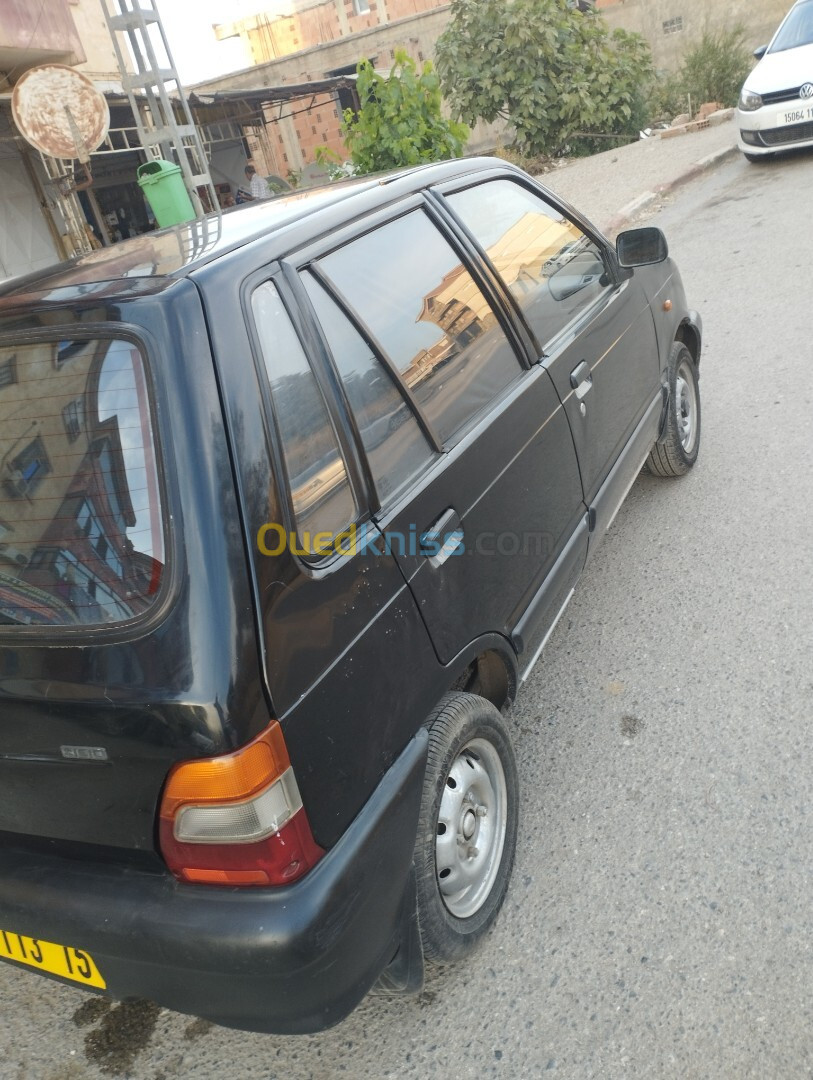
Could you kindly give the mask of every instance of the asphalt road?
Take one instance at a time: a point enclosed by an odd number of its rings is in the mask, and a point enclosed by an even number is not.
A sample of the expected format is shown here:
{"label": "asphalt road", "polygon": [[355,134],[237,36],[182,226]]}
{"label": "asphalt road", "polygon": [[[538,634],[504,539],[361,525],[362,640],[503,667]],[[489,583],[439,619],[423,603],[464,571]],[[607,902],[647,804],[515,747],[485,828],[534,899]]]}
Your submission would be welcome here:
{"label": "asphalt road", "polygon": [[703,435],[700,461],[691,476],[675,482],[640,477],[539,664],[510,714],[521,766],[523,817],[514,882],[498,925],[474,959],[432,980],[418,1000],[369,999],[345,1024],[316,1038],[261,1037],[222,1030],[144,1005],[107,1005],[23,971],[0,966],[0,1078],[66,1080],[128,1075],[140,1078],[279,1078],[488,1077],[796,1078],[813,1075],[813,830],[813,542],[813,351],[811,288],[813,154],[759,167],[737,160],[688,187],[653,219],[665,229],[707,333],[702,369]]}

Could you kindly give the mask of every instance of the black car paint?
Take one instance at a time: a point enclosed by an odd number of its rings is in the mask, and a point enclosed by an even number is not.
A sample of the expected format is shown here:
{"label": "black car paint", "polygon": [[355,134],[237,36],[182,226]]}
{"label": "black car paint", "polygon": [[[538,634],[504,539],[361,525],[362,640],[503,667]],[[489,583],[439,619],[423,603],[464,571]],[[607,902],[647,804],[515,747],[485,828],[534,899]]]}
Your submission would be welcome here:
{"label": "black car paint", "polygon": [[[224,215],[222,236],[201,257],[161,278],[121,278],[93,285],[106,272],[104,259],[28,277],[0,291],[0,334],[31,336],[129,328],[146,347],[153,369],[170,510],[173,575],[161,608],[128,632],[104,631],[82,640],[41,630],[4,635],[0,669],[0,765],[6,797],[0,807],[1,852],[15,853],[7,875],[0,864],[0,927],[85,945],[104,959],[116,992],[143,994],[221,1022],[276,1031],[312,1030],[345,1016],[402,944],[402,964],[410,927],[408,866],[417,815],[421,771],[409,757],[424,718],[446,690],[471,677],[478,657],[491,656],[504,672],[491,696],[508,696],[544,638],[647,453],[662,424],[666,359],[675,337],[684,336],[699,359],[700,329],[672,263],[623,272],[604,238],[571,208],[544,194],[602,246],[615,289],[582,335],[568,338],[540,357],[537,345],[494,270],[442,202],[442,187],[499,174],[533,185],[516,170],[475,161],[431,167],[384,181],[341,185],[334,197],[266,232],[261,211]],[[297,289],[296,272],[312,258],[369,225],[419,203],[443,226],[498,314],[519,356],[519,380],[422,479],[401,507],[379,508],[339,382],[331,373],[312,314]],[[543,560],[451,559],[437,575],[424,556],[385,556],[313,563],[290,553],[260,559],[255,550],[257,529],[267,521],[290,522],[275,435],[246,304],[251,284],[274,278],[307,344],[345,448],[362,519],[373,528],[428,526],[453,507],[466,531],[540,531],[551,539]],[[242,746],[273,717],[279,718],[316,841],[332,851],[304,880],[268,897],[268,929],[256,931],[260,893],[178,885],[163,872],[153,834],[162,781],[173,762]],[[300,949],[293,926],[330,865],[343,881],[360,874],[364,904],[375,894],[371,865],[360,855],[340,866],[349,833],[364,820],[400,852],[398,866],[388,864],[398,895],[379,917],[353,986],[337,985],[332,1002],[307,1012],[308,976],[285,967]],[[280,963],[298,1013],[261,994],[259,973],[231,1005],[215,989],[219,972],[199,967],[199,914],[220,906],[257,951],[257,973]],[[136,922],[140,931],[96,947],[86,913],[95,888],[114,890],[130,879],[147,906]],[[617,339],[630,347],[638,372],[628,394],[597,406],[603,387],[595,366]],[[591,423],[596,402],[604,456],[590,458],[594,445],[569,381],[571,372],[586,358],[594,368],[595,384],[586,398]],[[63,743],[105,746],[109,762],[68,762],[54,757]],[[397,821],[369,820],[386,803],[385,777],[402,771]],[[313,915],[331,922],[337,940],[350,941],[351,904]],[[170,902],[181,945],[171,954],[157,929]],[[548,470],[542,510],[525,471]],[[70,879],[73,891],[62,909],[52,874]],[[615,372],[624,372],[625,352],[615,346]],[[26,867],[24,905],[15,868]],[[320,941],[324,925],[298,928]],[[47,775],[50,798],[40,796]]]}
{"label": "black car paint", "polygon": [[[173,517],[170,537],[173,573],[163,604],[143,623],[129,630],[18,629],[3,636],[0,658],[0,762],[3,796],[0,806],[0,831],[119,849],[123,852],[153,852],[156,803],[170,763],[192,756],[217,753],[243,744],[268,723],[268,709],[261,684],[251,596],[246,578],[244,544],[239,532],[229,453],[197,289],[183,279],[157,297],[122,298],[119,302],[71,302],[69,306],[33,308],[14,320],[14,341],[51,334],[89,335],[112,323],[118,333],[130,327],[150,354],[163,456],[175,465],[164,473]],[[105,746],[108,762],[68,761],[58,755],[63,744]],[[31,755],[51,755],[47,763],[30,759]],[[48,784],[49,798],[43,798],[42,784]],[[182,340],[182,349],[166,347]],[[197,376],[188,381],[190,365]]]}

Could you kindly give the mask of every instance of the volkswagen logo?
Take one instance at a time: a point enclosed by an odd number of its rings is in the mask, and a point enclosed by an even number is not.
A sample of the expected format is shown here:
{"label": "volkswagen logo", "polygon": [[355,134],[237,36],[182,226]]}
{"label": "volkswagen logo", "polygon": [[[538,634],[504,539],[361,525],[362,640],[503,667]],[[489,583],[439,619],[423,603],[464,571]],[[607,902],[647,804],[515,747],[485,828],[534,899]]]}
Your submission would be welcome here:
{"label": "volkswagen logo", "polygon": [[801,86],[799,93],[800,98],[804,99],[808,99],[813,98],[813,83],[807,83]]}

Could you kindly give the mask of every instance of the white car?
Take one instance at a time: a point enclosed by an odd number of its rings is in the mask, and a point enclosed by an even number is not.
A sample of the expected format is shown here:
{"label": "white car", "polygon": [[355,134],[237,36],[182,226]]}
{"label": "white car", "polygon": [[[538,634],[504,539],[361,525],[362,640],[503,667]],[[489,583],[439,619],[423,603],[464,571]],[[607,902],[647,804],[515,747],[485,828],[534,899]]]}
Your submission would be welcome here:
{"label": "white car", "polygon": [[757,50],[754,54],[760,61],[746,79],[738,104],[739,147],[749,161],[757,161],[780,150],[813,145],[813,0],[799,0],[788,13],[768,46]]}

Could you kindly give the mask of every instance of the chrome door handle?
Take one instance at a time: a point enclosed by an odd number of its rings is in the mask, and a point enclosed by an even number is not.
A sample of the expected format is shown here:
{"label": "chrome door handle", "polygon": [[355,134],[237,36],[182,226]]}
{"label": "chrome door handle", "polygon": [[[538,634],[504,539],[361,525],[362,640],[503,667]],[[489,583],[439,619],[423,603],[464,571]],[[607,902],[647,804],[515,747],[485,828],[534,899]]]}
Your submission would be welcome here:
{"label": "chrome door handle", "polygon": [[459,516],[453,508],[449,508],[420,536],[421,552],[428,559],[431,566],[435,568],[442,566],[446,561],[460,549],[463,544],[463,529]]}
{"label": "chrome door handle", "polygon": [[570,376],[570,384],[576,395],[577,400],[581,401],[591,389],[593,384],[591,370],[587,361],[582,361],[573,371]]}

